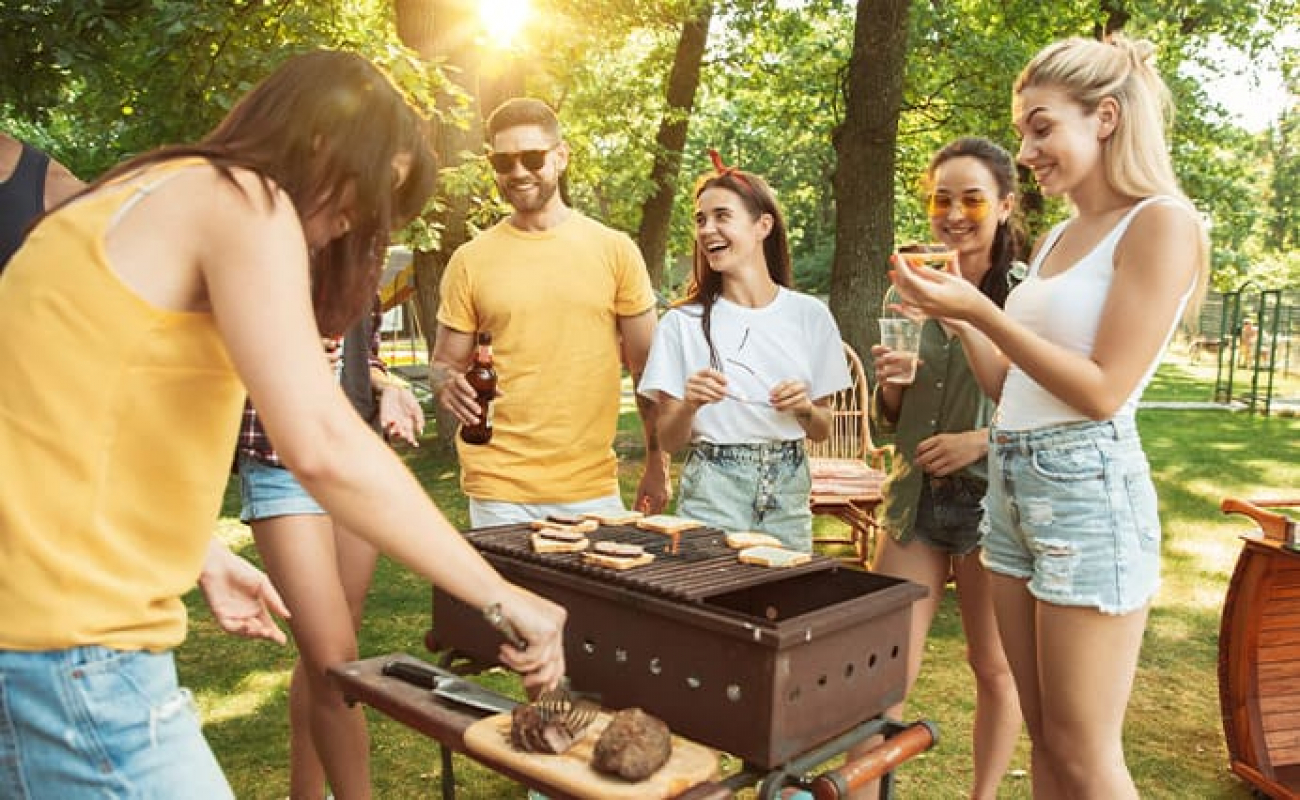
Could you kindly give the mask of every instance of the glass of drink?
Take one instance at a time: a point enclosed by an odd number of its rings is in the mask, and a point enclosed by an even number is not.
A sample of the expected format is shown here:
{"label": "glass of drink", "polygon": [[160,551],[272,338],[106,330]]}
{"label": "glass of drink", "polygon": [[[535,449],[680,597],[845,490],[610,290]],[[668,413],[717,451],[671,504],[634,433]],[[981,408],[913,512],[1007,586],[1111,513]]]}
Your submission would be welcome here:
{"label": "glass of drink", "polygon": [[898,374],[888,376],[886,382],[895,384],[910,385],[915,379],[921,332],[921,322],[907,317],[895,316],[880,319],[881,344],[903,360],[904,370]]}

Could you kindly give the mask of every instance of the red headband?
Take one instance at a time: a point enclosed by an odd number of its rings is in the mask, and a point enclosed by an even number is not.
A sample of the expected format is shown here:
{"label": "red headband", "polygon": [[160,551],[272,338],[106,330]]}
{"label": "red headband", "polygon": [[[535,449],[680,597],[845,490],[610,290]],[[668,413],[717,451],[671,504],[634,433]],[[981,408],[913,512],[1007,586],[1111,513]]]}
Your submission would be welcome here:
{"label": "red headband", "polygon": [[717,149],[709,148],[708,153],[713,166],[719,177],[728,175],[732,177],[738,182],[745,186],[749,191],[753,192],[753,187],[744,175],[739,172],[735,166],[725,166],[720,154]]}

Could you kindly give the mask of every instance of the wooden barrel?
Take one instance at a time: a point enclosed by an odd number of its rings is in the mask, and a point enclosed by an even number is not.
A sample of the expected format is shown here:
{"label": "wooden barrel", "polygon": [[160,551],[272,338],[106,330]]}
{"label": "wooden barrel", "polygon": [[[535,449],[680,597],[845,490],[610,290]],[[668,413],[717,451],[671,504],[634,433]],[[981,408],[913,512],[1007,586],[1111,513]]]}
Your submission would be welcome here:
{"label": "wooden barrel", "polygon": [[1242,537],[1244,543],[1226,595],[1221,624],[1218,672],[1222,718],[1232,771],[1272,798],[1300,798],[1300,554],[1291,550],[1268,528]]}

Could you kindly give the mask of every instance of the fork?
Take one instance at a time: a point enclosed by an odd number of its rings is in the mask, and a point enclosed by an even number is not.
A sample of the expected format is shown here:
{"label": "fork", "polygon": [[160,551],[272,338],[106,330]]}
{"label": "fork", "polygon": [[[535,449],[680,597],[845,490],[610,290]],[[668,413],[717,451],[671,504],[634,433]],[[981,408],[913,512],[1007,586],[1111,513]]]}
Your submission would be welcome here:
{"label": "fork", "polygon": [[588,700],[575,696],[564,684],[555,688],[543,690],[532,703],[541,713],[545,722],[555,722],[563,726],[570,734],[575,737],[594,721],[600,712],[600,707]]}

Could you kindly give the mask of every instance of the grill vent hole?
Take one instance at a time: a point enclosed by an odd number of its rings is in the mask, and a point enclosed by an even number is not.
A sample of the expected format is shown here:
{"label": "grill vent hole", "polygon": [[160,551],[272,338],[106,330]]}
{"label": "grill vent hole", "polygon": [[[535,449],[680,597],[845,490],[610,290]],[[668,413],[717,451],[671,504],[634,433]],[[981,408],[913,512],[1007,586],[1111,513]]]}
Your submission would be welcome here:
{"label": "grill vent hole", "polygon": [[662,665],[659,658],[655,657],[650,660],[649,665],[649,670],[651,674],[658,675],[662,673]]}
{"label": "grill vent hole", "polygon": [[891,659],[895,659],[898,658],[900,651],[899,645],[894,645],[891,651]]}
{"label": "grill vent hole", "polygon": [[850,662],[845,665],[844,672],[844,677],[847,679],[851,679],[855,672],[855,668],[854,664]]}
{"label": "grill vent hole", "polygon": [[589,655],[593,655],[596,651],[596,645],[594,641],[590,639],[585,639],[582,646],[583,652]]}
{"label": "grill vent hole", "polygon": [[869,669],[874,668],[877,662],[877,658],[876,654],[872,653],[868,658],[867,664]]}
{"label": "grill vent hole", "polygon": [[733,684],[726,687],[726,697],[733,702],[737,702],[741,699],[742,695],[740,686]]}
{"label": "grill vent hole", "polygon": [[700,688],[702,684],[701,680],[695,676],[689,676],[686,681],[687,686],[692,690],[696,690]]}
{"label": "grill vent hole", "polygon": [[626,650],[622,648],[617,648],[615,651],[615,661],[620,664],[628,662],[628,655]]}
{"label": "grill vent hole", "polygon": [[824,674],[819,677],[817,682],[820,687],[825,687],[828,682],[828,676]]}

